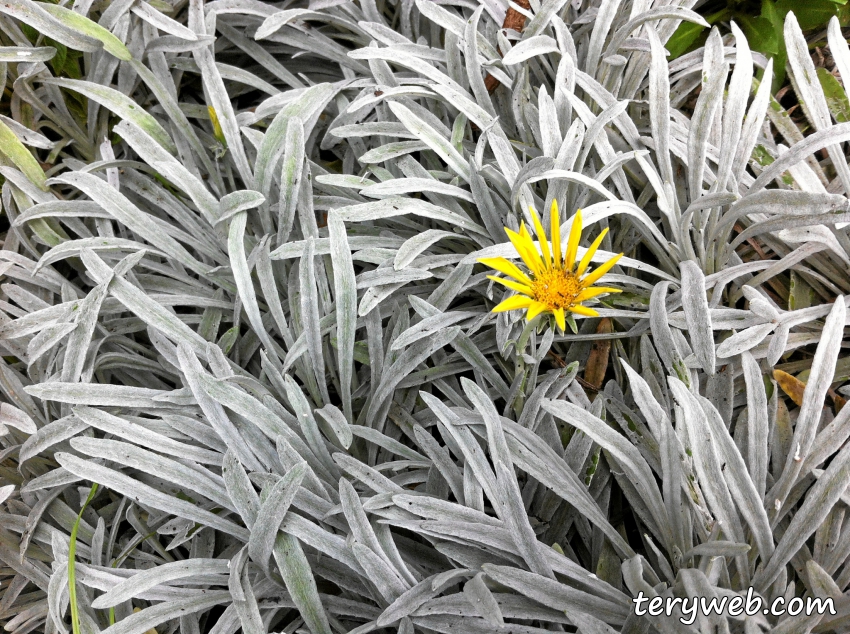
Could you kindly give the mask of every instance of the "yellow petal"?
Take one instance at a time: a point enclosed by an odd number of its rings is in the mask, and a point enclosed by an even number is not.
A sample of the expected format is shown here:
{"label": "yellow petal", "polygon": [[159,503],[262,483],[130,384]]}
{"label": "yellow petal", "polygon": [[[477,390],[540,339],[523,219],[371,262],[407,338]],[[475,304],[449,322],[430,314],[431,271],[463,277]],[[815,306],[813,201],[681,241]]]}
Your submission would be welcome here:
{"label": "yellow petal", "polygon": [[583,275],[597,251],[602,243],[602,240],[608,232],[608,227],[605,227],[602,231],[584,253],[576,269],[576,274],[580,277]]}
{"label": "yellow petal", "polygon": [[519,235],[523,236],[524,238],[528,239],[529,242],[533,243],[533,238],[528,230],[528,229],[523,220],[520,225]]}
{"label": "yellow petal", "polygon": [[595,282],[608,272],[624,254],[620,253],[600,266],[583,279],[581,281],[582,286],[586,287],[589,286]]}
{"label": "yellow petal", "polygon": [[517,266],[505,258],[500,257],[494,258],[481,258],[477,261],[487,266],[512,277],[516,279],[522,283],[530,286],[532,282]]}
{"label": "yellow petal", "polygon": [[551,265],[552,260],[548,242],[543,226],[538,214],[532,206],[530,209],[535,228],[535,229],[543,256],[543,262],[548,269]]}
{"label": "yellow petal", "polygon": [[560,267],[562,254],[560,240],[560,221],[558,205],[556,200],[553,199],[550,212],[550,230],[552,241],[552,249],[554,260],[555,267]]}
{"label": "yellow petal", "polygon": [[581,315],[589,317],[595,317],[600,316],[598,312],[592,309],[579,305],[573,305],[567,308],[572,312]]}
{"label": "yellow petal", "polygon": [[558,308],[553,311],[555,318],[557,324],[561,331],[565,331],[566,329],[565,313],[563,308]]}
{"label": "yellow petal", "polygon": [[533,319],[540,314],[546,311],[547,309],[546,305],[541,302],[537,301],[533,301],[527,312],[527,318],[529,321]]}
{"label": "yellow petal", "polygon": [[541,257],[540,252],[535,244],[535,241],[528,228],[523,221],[520,227],[520,234],[525,240],[529,254],[534,255],[535,261],[539,263],[539,271],[545,270],[547,268],[547,264]]}
{"label": "yellow petal", "polygon": [[493,308],[491,312],[495,312],[495,313],[527,308],[532,304],[533,300],[528,297],[520,295],[515,295],[504,300]]}
{"label": "yellow petal", "polygon": [[621,293],[620,289],[605,287],[591,287],[585,289],[578,295],[574,301],[575,303],[579,303],[595,297],[602,294],[611,293]]}
{"label": "yellow petal", "polygon": [[494,281],[502,284],[508,288],[530,296],[533,292],[531,288],[513,280],[502,278],[495,276],[486,276],[490,279]]}
{"label": "yellow petal", "polygon": [[589,265],[594,254],[595,254],[608,231],[607,226],[594,241],[587,250],[582,258],[576,271],[576,275],[580,277],[585,271]]}
{"label": "yellow petal", "polygon": [[[518,234],[510,230],[505,229],[509,239],[527,267],[535,274],[539,274],[543,269],[543,264],[531,239],[526,230],[524,236],[522,233]],[[525,229],[523,225],[521,232]]]}
{"label": "yellow petal", "polygon": [[564,265],[567,270],[572,270],[575,263],[578,248],[582,230],[582,216],[580,208],[574,216],[568,240],[567,251],[564,260]]}

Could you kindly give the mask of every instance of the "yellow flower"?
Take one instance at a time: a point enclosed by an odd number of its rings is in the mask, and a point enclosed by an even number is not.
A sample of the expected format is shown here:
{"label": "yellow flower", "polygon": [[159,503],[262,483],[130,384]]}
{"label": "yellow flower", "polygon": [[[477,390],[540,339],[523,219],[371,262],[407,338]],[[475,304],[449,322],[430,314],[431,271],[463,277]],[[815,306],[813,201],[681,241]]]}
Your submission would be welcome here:
{"label": "yellow flower", "polygon": [[566,320],[565,311],[591,317],[599,316],[596,310],[585,307],[581,303],[603,294],[621,292],[620,289],[591,286],[613,267],[623,254],[615,256],[588,274],[588,266],[608,230],[607,228],[597,237],[577,264],[576,260],[582,229],[581,211],[577,210],[570,232],[566,252],[562,254],[560,239],[560,221],[557,203],[553,201],[551,209],[551,249],[537,211],[531,209],[533,219],[542,254],[536,248],[531,235],[523,222],[518,233],[505,229],[508,237],[527,268],[527,273],[504,257],[483,258],[478,261],[512,278],[508,279],[492,276],[487,277],[519,293],[504,300],[494,308],[493,313],[527,308],[527,320],[532,319],[543,312],[551,312],[561,330],[565,330]]}

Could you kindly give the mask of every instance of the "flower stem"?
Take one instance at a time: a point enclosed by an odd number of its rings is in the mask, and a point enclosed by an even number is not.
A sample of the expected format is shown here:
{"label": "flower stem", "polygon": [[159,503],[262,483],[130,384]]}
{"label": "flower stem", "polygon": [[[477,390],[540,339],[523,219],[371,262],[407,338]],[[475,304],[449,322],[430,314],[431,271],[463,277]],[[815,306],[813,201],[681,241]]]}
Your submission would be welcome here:
{"label": "flower stem", "polygon": [[79,634],[80,630],[79,609],[77,604],[75,562],[78,529],[84,512],[97,493],[98,487],[98,483],[93,483],[90,492],[81,509],[72,528],[70,539],[68,558],[68,570],[69,598],[71,614],[72,628],[73,634]]}

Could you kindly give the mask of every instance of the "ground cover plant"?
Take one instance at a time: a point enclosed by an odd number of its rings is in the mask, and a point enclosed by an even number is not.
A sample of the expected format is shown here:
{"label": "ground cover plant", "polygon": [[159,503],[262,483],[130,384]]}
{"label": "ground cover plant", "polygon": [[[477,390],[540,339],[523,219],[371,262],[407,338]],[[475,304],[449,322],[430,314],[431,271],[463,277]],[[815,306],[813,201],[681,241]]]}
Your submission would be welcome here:
{"label": "ground cover plant", "polygon": [[[826,94],[794,13],[783,24],[788,79],[799,106],[793,117],[772,95],[774,66],[733,22],[730,36],[713,29],[701,48],[669,61],[664,45],[683,21],[706,26],[692,5],[639,0],[504,2],[497,0],[128,1],[59,3],[7,0],[0,4],[0,146],[4,232],[0,261],[0,616],[7,632],[157,634],[504,633],[847,632],[850,577],[850,408],[844,406],[850,211],[849,123],[836,113],[850,82],[850,51],[836,19],[827,34],[838,75]],[[543,258],[571,249],[580,226],[582,240],[563,259],[596,270],[622,253],[597,284],[620,292],[574,301],[577,311],[539,311],[500,281],[491,265],[530,276],[528,240]],[[632,598],[742,597],[751,589],[764,600],[833,599],[835,614],[721,615],[637,615]]]}

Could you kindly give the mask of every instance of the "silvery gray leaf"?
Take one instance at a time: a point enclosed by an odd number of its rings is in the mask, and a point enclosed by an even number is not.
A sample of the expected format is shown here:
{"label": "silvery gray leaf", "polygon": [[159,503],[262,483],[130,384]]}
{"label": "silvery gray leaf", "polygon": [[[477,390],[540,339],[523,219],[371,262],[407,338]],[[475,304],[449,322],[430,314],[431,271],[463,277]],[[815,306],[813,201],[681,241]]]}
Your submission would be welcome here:
{"label": "silvery gray leaf", "polygon": [[[850,410],[845,406],[849,175],[842,147],[850,136],[841,105],[850,70],[850,52],[837,19],[818,27],[831,56],[812,53],[793,13],[783,17],[789,72],[779,74],[739,19],[719,23],[693,51],[670,56],[681,22],[706,27],[705,6],[634,0],[448,3],[315,0],[282,8],[246,0],[186,4],[78,1],[74,6],[15,0],[0,9],[0,81],[12,105],[0,117],[3,229],[0,259],[0,493],[2,516],[0,610],[11,630],[67,632],[69,537],[90,491],[97,489],[78,522],[75,568],[80,632],[217,634],[414,632],[535,634],[564,629],[596,634],[678,634],[689,629],[677,619],[634,615],[632,596],[734,597],[754,586],[766,597],[838,597],[850,586],[846,468]],[[545,252],[528,208],[540,211],[547,245],[556,234],[565,253],[577,207],[585,223],[573,256],[589,274],[622,252],[615,267],[594,283],[621,291],[574,302],[576,333],[557,328],[548,309],[529,323],[527,299],[559,290],[535,256]],[[713,615],[692,626],[712,630],[841,631],[841,615],[735,621]],[[519,284],[506,292],[492,281],[491,257]],[[553,202],[559,204],[561,227],[550,227]],[[531,248],[508,239],[529,231]]]}

